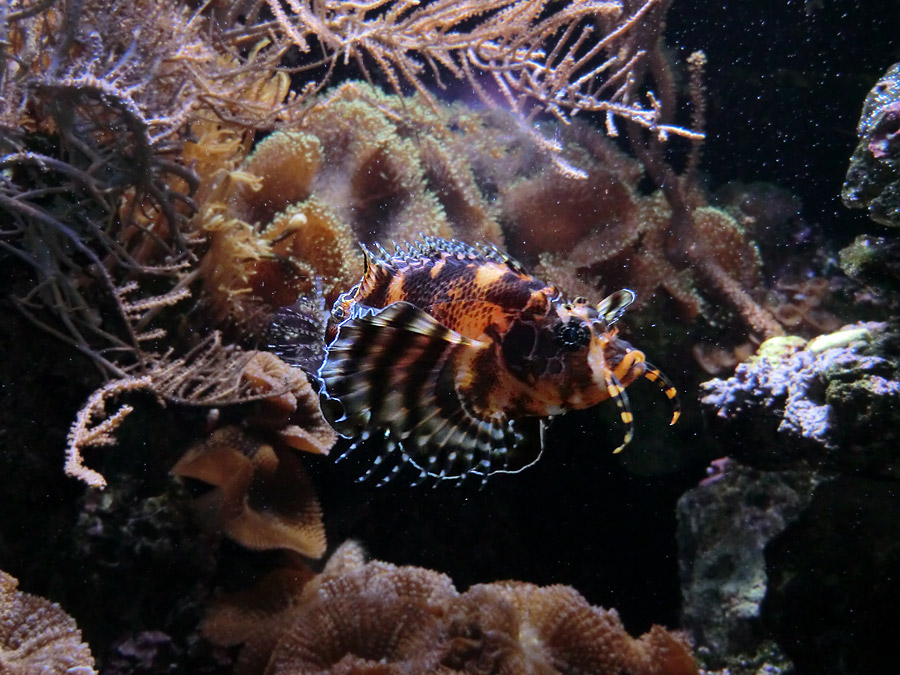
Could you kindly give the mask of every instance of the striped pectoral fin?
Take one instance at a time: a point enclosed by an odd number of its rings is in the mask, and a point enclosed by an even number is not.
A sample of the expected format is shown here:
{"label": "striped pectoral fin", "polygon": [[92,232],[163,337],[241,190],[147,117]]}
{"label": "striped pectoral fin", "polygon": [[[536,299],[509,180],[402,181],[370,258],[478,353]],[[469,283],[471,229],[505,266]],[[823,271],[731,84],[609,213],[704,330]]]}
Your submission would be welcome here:
{"label": "striped pectoral fin", "polygon": [[385,438],[385,451],[397,450],[426,474],[441,478],[456,477],[483,467],[484,458],[508,441],[509,434],[502,420],[485,420],[469,414],[455,387],[457,364],[470,362],[465,353],[484,349],[484,344],[467,338],[445,327],[424,311],[407,302],[397,302],[381,310],[365,313],[342,324],[319,373],[323,386],[323,412],[338,432],[347,437],[359,437],[377,429]]}
{"label": "striped pectoral fin", "polygon": [[630,404],[625,388],[611,371],[606,372],[606,385],[609,398],[615,401],[619,411],[621,421],[625,427],[625,431],[623,442],[618,447],[613,450],[613,454],[617,454],[623,451],[634,437],[634,428],[633,415],[631,411]]}
{"label": "striped pectoral fin", "polygon": [[674,425],[680,417],[681,413],[681,407],[677,395],[677,390],[669,378],[657,368],[651,364],[645,362],[646,368],[644,375],[645,378],[655,383],[672,403],[673,413],[670,421],[670,425]]}
{"label": "striped pectoral fin", "polygon": [[315,374],[321,366],[325,356],[325,322],[324,299],[317,287],[315,296],[299,298],[294,305],[282,308],[275,312],[265,333],[266,348],[290,364],[299,367],[309,374]]}
{"label": "striped pectoral fin", "polygon": [[323,396],[331,405],[323,411],[334,427],[346,436],[356,436],[365,428],[398,423],[415,401],[405,400],[413,383],[425,381],[433,369],[456,347],[467,344],[468,340],[441,325],[426,313],[410,303],[399,302],[382,309],[365,308],[340,325],[336,337],[328,347],[326,359],[319,371],[319,377],[323,383]]}

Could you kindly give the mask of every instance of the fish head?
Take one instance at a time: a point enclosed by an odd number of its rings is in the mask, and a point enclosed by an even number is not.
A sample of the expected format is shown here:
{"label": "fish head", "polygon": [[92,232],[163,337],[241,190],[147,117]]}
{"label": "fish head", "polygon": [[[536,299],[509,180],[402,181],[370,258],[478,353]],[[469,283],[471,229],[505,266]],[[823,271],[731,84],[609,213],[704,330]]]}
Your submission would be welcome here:
{"label": "fish head", "polygon": [[526,405],[522,403],[523,413],[535,415],[553,415],[576,409],[583,409],[618,395],[624,387],[644,375],[646,370],[644,354],[619,337],[613,324],[634,298],[631,291],[619,291],[594,307],[581,297],[570,302],[557,298],[549,298],[545,310],[514,322],[502,340],[503,359],[507,367],[524,386]]}
{"label": "fish head", "polygon": [[616,396],[628,385],[645,374],[646,363],[644,354],[619,337],[615,323],[634,298],[632,291],[617,291],[594,307],[581,297],[569,302],[558,303],[554,312],[556,320],[551,329],[559,349],[563,366],[560,372],[560,390],[563,394],[562,406],[572,408],[583,408]]}

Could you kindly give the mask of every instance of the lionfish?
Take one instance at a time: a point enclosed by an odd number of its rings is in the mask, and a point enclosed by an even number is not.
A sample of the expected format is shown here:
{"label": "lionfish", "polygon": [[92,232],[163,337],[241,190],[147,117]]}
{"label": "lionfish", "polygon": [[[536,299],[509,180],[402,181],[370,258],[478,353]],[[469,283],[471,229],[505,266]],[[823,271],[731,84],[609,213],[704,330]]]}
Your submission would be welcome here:
{"label": "lionfish", "polygon": [[[625,431],[623,442],[613,452],[620,452],[633,438],[633,418],[624,388],[641,377],[656,382],[673,405],[672,425],[680,414],[674,386],[662,372],[647,362],[643,353],[618,337],[614,324],[636,297],[629,289],[618,290],[593,307],[583,298],[565,301],[556,288],[530,276],[520,264],[494,247],[424,236],[418,242],[396,245],[393,254],[376,244],[371,250],[362,244],[366,269],[360,282],[336,300],[326,329],[324,358],[314,374],[319,381],[321,406],[326,419],[342,437],[356,439],[351,449],[377,431],[384,435],[385,448],[363,479],[374,473],[385,458],[395,452],[419,470],[419,478],[444,479],[517,472],[539,460],[547,420],[568,411],[587,408],[609,398],[616,402]],[[308,348],[296,336],[309,333],[308,314],[289,308],[276,315],[270,348],[296,364],[309,364]],[[384,482],[399,473],[402,461],[385,470]],[[537,422],[532,435],[523,427]]]}

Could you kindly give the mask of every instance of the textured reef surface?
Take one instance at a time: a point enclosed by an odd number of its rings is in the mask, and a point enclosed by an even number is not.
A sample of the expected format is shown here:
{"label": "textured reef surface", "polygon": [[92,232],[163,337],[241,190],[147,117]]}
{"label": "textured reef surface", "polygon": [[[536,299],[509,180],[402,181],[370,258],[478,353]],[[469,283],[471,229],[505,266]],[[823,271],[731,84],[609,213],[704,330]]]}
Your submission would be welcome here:
{"label": "textured reef surface", "polygon": [[865,101],[858,127],[859,143],[851,158],[842,193],[843,202],[850,208],[865,208],[875,222],[890,226],[900,226],[900,62],[890,67],[874,86]]}
{"label": "textured reef surface", "polygon": [[863,323],[846,326],[837,332],[820,336],[809,342],[796,338],[773,338],[762,345],[756,356],[736,367],[733,377],[702,383],[700,403],[715,412],[717,426],[732,439],[730,446],[736,458],[756,466],[779,468],[800,464],[843,472],[859,472],[893,478],[900,476],[897,430],[900,407],[900,336],[885,323]]}
{"label": "textured reef surface", "polygon": [[[879,3],[706,3],[693,0],[460,0],[286,1],[15,0],[0,4],[0,591],[0,672],[141,673],[568,673],[858,675],[896,672],[893,644],[900,571],[900,268],[897,233],[900,114],[896,32]],[[600,405],[555,415],[539,437],[540,460],[520,472],[463,482],[358,481],[374,463],[393,476],[382,439],[341,438],[322,412],[317,368],[326,354],[325,325],[334,302],[362,278],[367,265],[358,244],[389,258],[395,243],[424,242],[423,235],[487,246],[501,263],[471,273],[490,297],[497,269],[524,270],[560,293],[562,311],[601,314],[604,339],[637,345],[655,365],[644,379],[603,379]],[[525,333],[508,344],[510,361],[550,368],[546,343]],[[444,389],[493,392],[490,374],[471,368]],[[291,315],[291,361],[273,346],[273,322]],[[556,347],[579,349],[585,335],[576,320],[553,333]],[[385,366],[392,353],[363,328],[367,366]],[[590,373],[629,373],[624,356],[610,352]],[[454,297],[474,315],[507,306]],[[683,415],[669,427],[675,387]],[[413,323],[428,336],[442,333],[425,319]],[[623,422],[635,435],[620,454]],[[540,399],[540,381],[519,382]]]}

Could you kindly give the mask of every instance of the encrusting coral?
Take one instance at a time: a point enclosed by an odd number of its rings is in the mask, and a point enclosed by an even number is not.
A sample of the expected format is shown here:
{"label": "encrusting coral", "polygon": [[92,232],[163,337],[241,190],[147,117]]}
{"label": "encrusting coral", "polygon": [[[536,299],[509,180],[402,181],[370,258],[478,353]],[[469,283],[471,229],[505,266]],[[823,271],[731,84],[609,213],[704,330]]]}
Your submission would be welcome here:
{"label": "encrusting coral", "polygon": [[94,661],[89,648],[82,640],[82,636],[74,620],[57,605],[43,598],[19,591],[17,579],[0,570],[0,672],[11,675],[27,675],[33,673],[66,673],[72,675],[88,675],[95,672]]}
{"label": "encrusting coral", "polygon": [[519,582],[480,584],[459,595],[448,576],[419,567],[400,567],[378,561],[366,562],[358,545],[348,541],[335,552],[322,573],[311,579],[287,570],[276,572],[255,589],[224,597],[208,612],[203,631],[210,640],[223,645],[243,644],[238,673],[398,673],[402,672],[461,673],[562,673],[686,675],[698,672],[685,641],[656,625],[638,640],[627,635],[616,613],[590,606],[574,589],[564,586],[541,587]]}
{"label": "encrusting coral", "polygon": [[870,322],[849,325],[836,332],[807,341],[796,336],[773,338],[762,344],[755,357],[737,367],[733,377],[703,383],[701,403],[715,413],[715,423],[721,427],[721,435],[730,434],[734,456],[748,464],[763,468],[803,466],[825,467],[841,472],[857,472],[896,477],[899,471],[895,420],[900,390],[900,370],[895,353],[896,334],[889,324]]}
{"label": "encrusting coral", "polygon": [[882,76],[869,93],[864,103],[857,128],[859,143],[851,158],[841,196],[845,205],[851,208],[866,208],[870,218],[881,225],[900,226],[900,140],[898,136],[898,122],[900,118],[900,63],[894,63]]}

